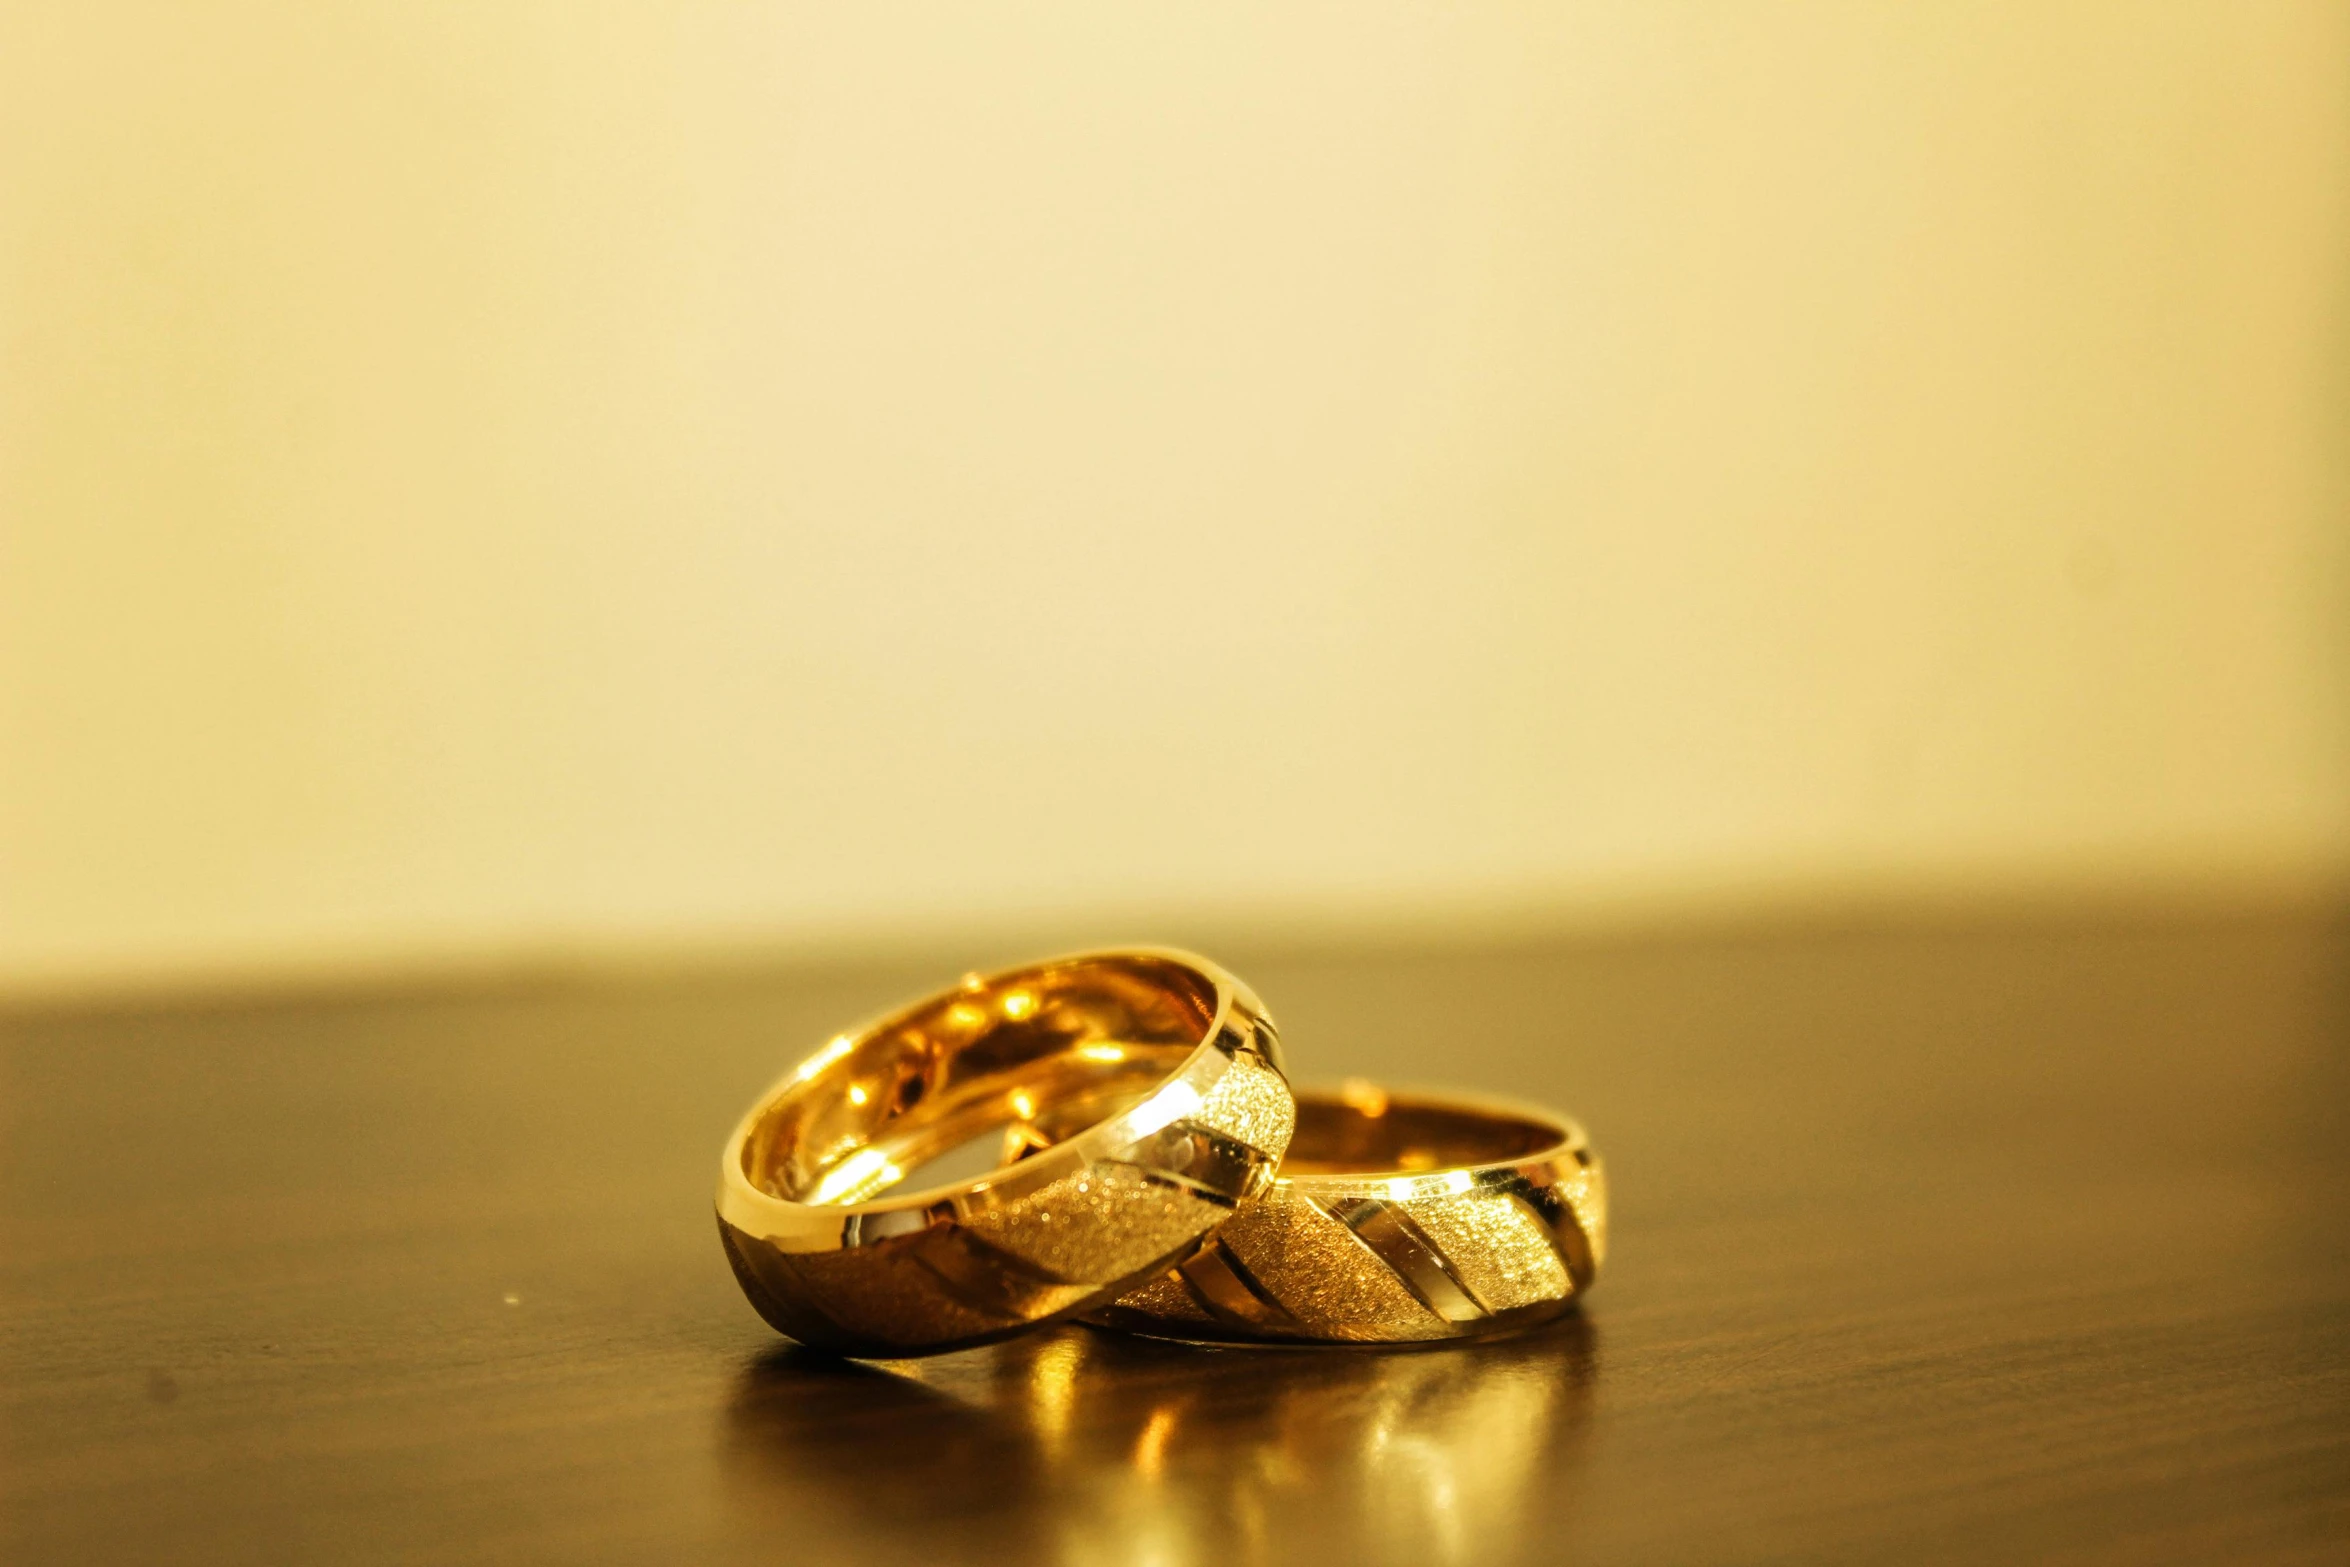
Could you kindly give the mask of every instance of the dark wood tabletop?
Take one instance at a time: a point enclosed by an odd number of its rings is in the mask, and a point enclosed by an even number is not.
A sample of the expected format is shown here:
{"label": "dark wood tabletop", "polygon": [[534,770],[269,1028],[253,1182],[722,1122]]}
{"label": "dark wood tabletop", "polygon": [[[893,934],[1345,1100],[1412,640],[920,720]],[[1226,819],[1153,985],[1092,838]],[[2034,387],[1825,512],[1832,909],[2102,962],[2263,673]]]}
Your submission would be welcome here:
{"label": "dark wood tabletop", "polygon": [[0,1022],[0,1558],[10,1563],[1241,1563],[2350,1561],[2350,921],[2306,908],[1847,920],[1469,950],[1305,952],[1199,942],[1251,980],[1281,1020],[1296,1074],[1460,1085],[1558,1104],[1587,1121],[1615,1187],[1609,1267],[1578,1318],[1512,1339],[1420,1351],[1191,1349],[1073,1327],[933,1361],[850,1363],[795,1350],[753,1316],[725,1267],[710,1212],[719,1143],[759,1090],[831,1031],[997,957],[984,940],[934,961],[627,978],[577,975],[421,992],[21,1011]]}

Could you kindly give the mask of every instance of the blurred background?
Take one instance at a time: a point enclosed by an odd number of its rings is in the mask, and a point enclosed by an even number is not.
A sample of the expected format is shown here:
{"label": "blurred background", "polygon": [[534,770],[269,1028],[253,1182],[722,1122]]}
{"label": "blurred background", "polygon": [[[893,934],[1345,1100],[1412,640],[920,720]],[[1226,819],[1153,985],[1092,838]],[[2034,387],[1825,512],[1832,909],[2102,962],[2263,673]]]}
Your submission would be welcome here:
{"label": "blurred background", "polygon": [[964,938],[1006,947],[1247,929],[1307,941],[1960,901],[2330,898],[2350,883],[2350,15],[2342,4],[940,7],[19,4],[0,10],[0,1000]]}

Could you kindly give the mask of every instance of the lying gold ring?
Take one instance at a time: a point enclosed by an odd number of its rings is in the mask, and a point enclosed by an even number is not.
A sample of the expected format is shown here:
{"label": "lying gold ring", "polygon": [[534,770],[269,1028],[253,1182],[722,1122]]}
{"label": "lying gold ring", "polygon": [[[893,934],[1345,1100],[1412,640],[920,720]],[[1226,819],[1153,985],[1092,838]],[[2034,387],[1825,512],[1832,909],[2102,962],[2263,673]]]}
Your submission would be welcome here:
{"label": "lying gold ring", "polygon": [[[1056,960],[965,983],[825,1046],[767,1094],[726,1144],[717,1199],[721,1237],[743,1290],[773,1327],[811,1346],[858,1355],[928,1354],[995,1340],[1104,1304],[1180,1260],[1247,1198],[1268,1188],[1295,1121],[1272,1024],[1252,992],[1214,964],[1176,951],[1132,950]],[[1007,1151],[1034,1155],[969,1180],[912,1191],[893,1191],[921,1166],[1003,1129]]]}
{"label": "lying gold ring", "polygon": [[1605,1250],[1605,1191],[1602,1167],[1577,1124],[1536,1107],[1447,1093],[1386,1090],[1352,1081],[1335,1092],[1299,1091],[1296,1132],[1277,1180],[1265,1195],[1242,1206],[1206,1246],[1170,1271],[1088,1317],[1096,1323],[1159,1336],[1213,1340],[1392,1343],[1467,1337],[1537,1323],[1564,1313],[1594,1280]]}

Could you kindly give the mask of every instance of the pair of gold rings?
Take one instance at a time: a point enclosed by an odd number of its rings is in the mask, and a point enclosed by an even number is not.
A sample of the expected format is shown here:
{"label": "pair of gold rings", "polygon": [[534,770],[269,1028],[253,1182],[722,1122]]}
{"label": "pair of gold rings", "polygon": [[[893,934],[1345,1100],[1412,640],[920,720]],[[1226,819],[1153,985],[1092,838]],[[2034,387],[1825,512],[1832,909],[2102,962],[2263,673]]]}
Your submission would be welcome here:
{"label": "pair of gold rings", "polygon": [[[1400,1343],[1452,1340],[1538,1323],[1564,1313],[1593,1282],[1606,1246],[1602,1167],[1574,1122],[1528,1105],[1351,1083],[1333,1091],[1291,1090],[1271,1017],[1243,983],[1207,960],[1173,950],[1135,949],[1058,959],[964,983],[824,1046],[766,1095],[737,1128],[724,1153],[716,1207],[721,1237],[742,1289],[771,1325],[807,1345],[853,1356],[906,1356],[969,1348],[1072,1317],[1159,1336],[1223,1342]],[[981,1175],[923,1186],[909,1179],[978,1144],[994,1164]]]}

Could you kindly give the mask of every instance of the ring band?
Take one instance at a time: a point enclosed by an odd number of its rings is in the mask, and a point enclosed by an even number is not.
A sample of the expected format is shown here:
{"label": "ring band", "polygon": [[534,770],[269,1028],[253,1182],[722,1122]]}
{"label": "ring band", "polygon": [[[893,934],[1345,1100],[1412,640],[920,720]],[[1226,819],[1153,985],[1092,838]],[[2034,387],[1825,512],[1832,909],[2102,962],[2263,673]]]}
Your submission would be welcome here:
{"label": "ring band", "polygon": [[[990,1342],[1109,1302],[1183,1258],[1247,1199],[1269,1188],[1296,1115],[1271,1022],[1250,990],[1217,966],[1179,951],[1136,949],[1055,960],[964,983],[825,1046],[767,1094],[738,1127],[724,1151],[717,1202],[721,1239],[745,1293],[771,1325],[801,1342],[848,1355],[921,1355]],[[901,1190],[924,1164],[995,1133],[1032,1156],[964,1182]]]}
{"label": "ring band", "polygon": [[1208,1244],[1178,1266],[1088,1317],[1095,1323],[1158,1336],[1223,1341],[1398,1343],[1462,1338],[1539,1323],[1564,1313],[1593,1282],[1605,1252],[1605,1193],[1603,1168],[1576,1123],[1532,1106],[1446,1093],[1384,1090],[1357,1080],[1335,1091],[1298,1091],[1296,1132],[1279,1177],[1266,1194],[1242,1206]]}

